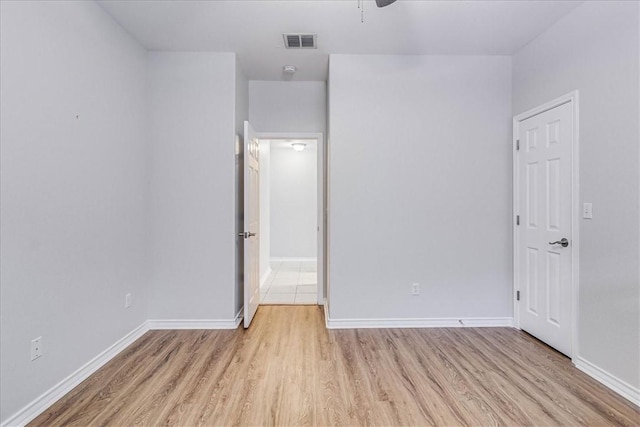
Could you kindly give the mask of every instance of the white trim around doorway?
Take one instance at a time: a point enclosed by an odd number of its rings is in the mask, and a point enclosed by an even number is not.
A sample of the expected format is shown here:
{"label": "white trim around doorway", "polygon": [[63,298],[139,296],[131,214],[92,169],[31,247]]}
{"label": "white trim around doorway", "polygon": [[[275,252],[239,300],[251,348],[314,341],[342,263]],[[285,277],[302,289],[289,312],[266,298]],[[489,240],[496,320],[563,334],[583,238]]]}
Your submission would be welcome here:
{"label": "white trim around doorway", "polygon": [[326,216],[328,215],[325,203],[325,193],[327,190],[327,177],[325,173],[325,159],[326,143],[323,133],[305,132],[256,132],[256,136],[260,139],[312,139],[316,140],[318,145],[317,156],[317,179],[318,193],[317,222],[318,226],[317,235],[317,270],[318,278],[317,305],[325,305],[325,291],[328,286],[326,274],[328,270],[325,258],[325,246],[327,243]]}

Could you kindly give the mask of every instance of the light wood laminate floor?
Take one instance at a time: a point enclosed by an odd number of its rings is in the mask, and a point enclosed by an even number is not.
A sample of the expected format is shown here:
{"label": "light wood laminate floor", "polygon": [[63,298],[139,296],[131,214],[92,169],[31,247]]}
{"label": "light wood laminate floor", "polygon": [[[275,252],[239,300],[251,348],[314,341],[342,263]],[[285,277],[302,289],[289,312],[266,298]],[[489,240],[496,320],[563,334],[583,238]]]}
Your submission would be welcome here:
{"label": "light wood laminate floor", "polygon": [[262,306],[249,330],[150,331],[32,422],[32,426],[87,425],[131,426],[136,425],[194,426],[199,425],[319,425],[410,425],[417,426],[440,425],[518,425],[619,425],[636,426],[640,424],[640,410],[573,367],[568,359],[524,333],[510,328],[486,328],[326,330],[321,308],[314,306]]}

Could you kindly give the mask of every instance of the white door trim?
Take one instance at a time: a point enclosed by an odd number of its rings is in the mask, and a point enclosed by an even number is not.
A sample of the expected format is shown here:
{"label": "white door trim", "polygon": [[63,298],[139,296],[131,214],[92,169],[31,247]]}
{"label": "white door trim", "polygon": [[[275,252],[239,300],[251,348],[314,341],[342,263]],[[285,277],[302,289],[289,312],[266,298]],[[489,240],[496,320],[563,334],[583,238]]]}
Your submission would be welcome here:
{"label": "white door trim", "polygon": [[317,305],[324,305],[325,301],[325,290],[327,287],[326,273],[327,269],[326,262],[324,258],[324,249],[326,244],[325,237],[325,221],[324,214],[326,211],[325,202],[326,180],[324,164],[325,158],[325,143],[323,133],[297,132],[256,132],[258,139],[313,139],[317,140],[318,147],[317,152],[317,222],[318,226],[317,239],[317,272],[318,274]]}
{"label": "white door trim", "polygon": [[516,299],[516,293],[520,288],[519,272],[517,266],[518,258],[519,228],[515,221],[518,214],[519,198],[518,166],[516,145],[519,133],[520,122],[541,113],[564,104],[571,103],[572,109],[572,116],[573,136],[571,154],[572,161],[571,200],[572,262],[571,287],[572,300],[571,305],[572,309],[571,322],[571,360],[576,360],[579,354],[578,347],[578,307],[579,285],[579,227],[581,210],[579,204],[579,105],[579,91],[574,91],[513,117],[513,228],[513,297],[515,326],[520,330],[520,318],[519,305]]}

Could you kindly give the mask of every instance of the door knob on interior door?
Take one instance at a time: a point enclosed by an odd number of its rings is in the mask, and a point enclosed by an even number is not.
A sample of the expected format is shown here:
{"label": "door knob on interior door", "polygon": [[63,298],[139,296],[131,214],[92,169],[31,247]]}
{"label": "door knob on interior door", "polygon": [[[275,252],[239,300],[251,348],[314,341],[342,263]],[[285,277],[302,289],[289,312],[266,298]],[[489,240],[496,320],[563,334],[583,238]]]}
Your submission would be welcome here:
{"label": "door knob on interior door", "polygon": [[256,233],[248,232],[247,235],[249,237],[257,236],[256,235]]}
{"label": "door knob on interior door", "polygon": [[569,243],[568,239],[564,238],[561,239],[561,240],[553,242],[549,242],[550,245],[554,245],[559,244],[563,247],[567,247],[569,244]]}

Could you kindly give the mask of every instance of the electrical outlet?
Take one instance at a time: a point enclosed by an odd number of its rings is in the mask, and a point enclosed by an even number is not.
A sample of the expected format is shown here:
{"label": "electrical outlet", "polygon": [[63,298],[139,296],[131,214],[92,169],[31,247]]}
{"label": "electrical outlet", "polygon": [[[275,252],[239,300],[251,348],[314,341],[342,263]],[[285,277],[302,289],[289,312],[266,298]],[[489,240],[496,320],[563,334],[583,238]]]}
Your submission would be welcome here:
{"label": "electrical outlet", "polygon": [[31,341],[31,359],[32,361],[42,356],[42,337],[37,337]]}
{"label": "electrical outlet", "polygon": [[132,304],[132,297],[131,293],[127,293],[125,296],[125,308],[129,308]]}
{"label": "electrical outlet", "polygon": [[412,295],[416,296],[419,295],[420,295],[420,287],[419,283],[413,283],[412,286]]}

